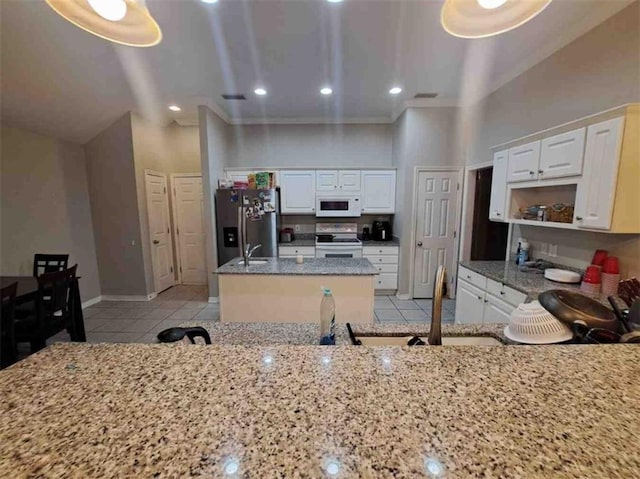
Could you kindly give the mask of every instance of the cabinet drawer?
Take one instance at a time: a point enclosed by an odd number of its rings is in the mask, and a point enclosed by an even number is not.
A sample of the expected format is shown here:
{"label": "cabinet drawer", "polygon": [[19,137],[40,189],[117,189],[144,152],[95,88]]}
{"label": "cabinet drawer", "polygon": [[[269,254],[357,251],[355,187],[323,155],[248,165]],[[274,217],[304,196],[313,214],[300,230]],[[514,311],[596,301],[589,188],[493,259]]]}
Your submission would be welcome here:
{"label": "cabinet drawer", "polygon": [[[296,259],[297,257],[297,255],[283,255],[281,254],[277,257],[281,258]],[[315,256],[313,255],[303,255],[303,258],[306,259],[315,259]]]}
{"label": "cabinet drawer", "polygon": [[279,246],[279,256],[292,256],[301,255],[306,256],[315,257],[315,247],[297,247],[285,246],[287,247]]}
{"label": "cabinet drawer", "polygon": [[379,264],[374,264],[374,267],[381,273],[397,273],[398,271],[398,266],[397,264],[377,263]]}
{"label": "cabinet drawer", "polygon": [[483,290],[486,290],[487,283],[487,279],[485,276],[481,275],[459,265],[458,275],[458,279],[462,279]]}
{"label": "cabinet drawer", "polygon": [[365,256],[372,255],[399,255],[399,246],[383,246],[379,247],[373,246],[363,246],[363,253]]}
{"label": "cabinet drawer", "polygon": [[393,264],[398,264],[398,256],[396,255],[381,256],[375,255],[368,255],[366,256],[365,256],[369,261],[375,265],[380,263]]}
{"label": "cabinet drawer", "polygon": [[388,290],[393,290],[397,289],[398,279],[398,275],[393,273],[382,273],[374,278],[375,289]]}
{"label": "cabinet drawer", "polygon": [[487,278],[487,285],[486,289],[488,293],[512,306],[516,307],[526,300],[526,294],[504,285],[501,283]]}

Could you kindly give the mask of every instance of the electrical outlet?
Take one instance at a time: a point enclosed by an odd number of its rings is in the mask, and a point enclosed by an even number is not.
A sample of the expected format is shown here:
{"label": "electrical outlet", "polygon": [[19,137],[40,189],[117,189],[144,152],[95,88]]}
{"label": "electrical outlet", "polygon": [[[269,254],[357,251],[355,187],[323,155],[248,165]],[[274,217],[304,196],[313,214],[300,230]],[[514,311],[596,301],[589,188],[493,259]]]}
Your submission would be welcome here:
{"label": "electrical outlet", "polygon": [[299,233],[301,229],[301,225],[297,224],[294,227],[294,231],[297,233]]}
{"label": "electrical outlet", "polygon": [[541,242],[539,246],[539,254],[543,255],[547,255],[548,253],[548,244],[544,242]]}
{"label": "electrical outlet", "polygon": [[557,253],[558,245],[554,244],[549,244],[548,249],[548,255],[551,257],[556,257],[557,255]]}

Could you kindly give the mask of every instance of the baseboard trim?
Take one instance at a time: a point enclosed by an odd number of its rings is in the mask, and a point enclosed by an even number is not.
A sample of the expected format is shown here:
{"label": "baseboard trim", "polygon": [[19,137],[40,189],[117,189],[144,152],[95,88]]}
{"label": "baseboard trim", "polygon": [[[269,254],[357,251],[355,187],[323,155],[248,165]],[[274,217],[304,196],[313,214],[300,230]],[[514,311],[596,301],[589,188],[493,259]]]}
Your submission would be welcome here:
{"label": "baseboard trim", "polygon": [[219,297],[208,297],[208,303],[212,303],[215,304],[219,303]]}
{"label": "baseboard trim", "polygon": [[82,302],[82,309],[85,309],[89,307],[102,301],[103,297],[102,296],[98,296],[84,302]]}
{"label": "baseboard trim", "polygon": [[412,296],[410,294],[406,293],[400,294],[402,293],[397,293],[396,296],[398,299],[403,300],[408,300],[412,299]]}
{"label": "baseboard trim", "polygon": [[102,301],[149,301],[156,297],[158,293],[154,293],[147,295],[102,295]]}

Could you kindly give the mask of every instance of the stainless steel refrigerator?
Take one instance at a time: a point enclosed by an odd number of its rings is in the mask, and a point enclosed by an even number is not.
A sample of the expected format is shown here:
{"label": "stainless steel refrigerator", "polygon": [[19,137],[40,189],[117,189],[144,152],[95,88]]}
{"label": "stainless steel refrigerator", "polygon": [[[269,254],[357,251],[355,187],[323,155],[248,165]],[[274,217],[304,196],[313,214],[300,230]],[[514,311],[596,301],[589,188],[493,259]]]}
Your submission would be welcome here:
{"label": "stainless steel refrigerator", "polygon": [[[254,257],[278,257],[278,235],[280,220],[279,189],[259,190],[218,189],[215,196],[216,210],[216,229],[218,256],[218,264],[222,265],[236,257],[242,256],[242,234],[243,222],[246,226],[245,234],[246,242],[253,247],[259,244],[263,245],[254,253]],[[239,220],[244,217],[244,221]]]}

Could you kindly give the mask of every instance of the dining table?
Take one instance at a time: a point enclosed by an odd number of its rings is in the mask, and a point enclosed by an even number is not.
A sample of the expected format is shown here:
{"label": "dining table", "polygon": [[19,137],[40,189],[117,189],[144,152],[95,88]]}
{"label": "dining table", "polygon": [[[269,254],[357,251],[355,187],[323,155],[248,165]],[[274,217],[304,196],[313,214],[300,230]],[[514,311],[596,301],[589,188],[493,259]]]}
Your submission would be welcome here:
{"label": "dining table", "polygon": [[[69,332],[72,341],[77,342],[86,342],[86,335],[83,318],[81,298],[79,288],[79,281],[82,277],[76,277],[72,282],[70,289],[70,300],[72,316],[72,326]],[[38,281],[36,277],[32,276],[0,276],[0,288],[3,288],[17,281],[17,288],[15,304],[19,305],[31,302],[35,302],[38,292]]]}

